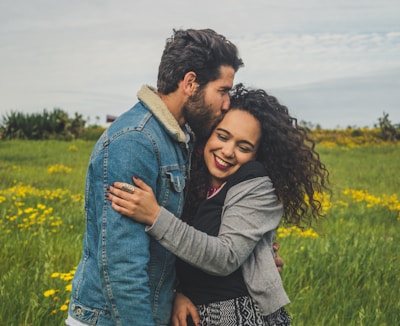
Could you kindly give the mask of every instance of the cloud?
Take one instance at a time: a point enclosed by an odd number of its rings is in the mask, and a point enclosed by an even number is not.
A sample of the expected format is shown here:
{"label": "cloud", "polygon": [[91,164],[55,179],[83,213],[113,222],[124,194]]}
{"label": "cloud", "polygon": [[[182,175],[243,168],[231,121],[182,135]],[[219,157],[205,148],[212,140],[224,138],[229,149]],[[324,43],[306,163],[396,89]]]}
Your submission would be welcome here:
{"label": "cloud", "polygon": [[[152,2],[134,2],[130,0],[104,0],[96,2],[75,0],[56,2],[48,0],[1,1],[0,8],[0,86],[1,92],[0,109],[1,113],[12,109],[30,112],[57,106],[72,112],[79,111],[85,116],[104,116],[110,112],[120,114],[136,101],[136,92],[142,83],[155,84],[159,61],[165,41],[175,27],[213,28],[237,43],[246,66],[238,72],[236,80],[267,89],[294,90],[284,94],[283,98],[291,101],[292,95],[296,100],[296,107],[309,103],[305,95],[327,97],[322,85],[330,85],[330,80],[353,81],[344,88],[339,84],[330,86],[332,91],[361,96],[357,91],[352,92],[352,87],[360,76],[376,74],[380,76],[386,71],[400,67],[400,22],[398,18],[400,4],[397,0],[365,1],[352,0],[322,1],[318,0],[288,1],[239,0],[223,1],[206,0],[196,3],[179,0],[161,1],[156,5]],[[315,121],[325,124],[325,118],[321,115],[321,120]]]}
{"label": "cloud", "polygon": [[292,115],[303,121],[319,124],[324,128],[331,128],[353,126],[363,127],[365,126],[372,127],[378,122],[378,118],[382,117],[384,112],[389,114],[390,120],[396,124],[400,124],[400,95],[398,91],[400,88],[400,65],[397,69],[350,78],[341,78],[323,81],[291,88],[271,89],[270,93],[278,98],[280,102],[288,107]]}
{"label": "cloud", "polygon": [[388,33],[338,34],[286,34],[277,36],[273,34],[262,35],[255,38],[238,40],[241,49],[241,53],[245,60],[246,67],[239,73],[241,78],[252,83],[257,83],[265,87],[283,87],[309,83],[326,79],[345,77],[352,77],[381,70],[397,67],[400,63],[400,32],[392,32]]}

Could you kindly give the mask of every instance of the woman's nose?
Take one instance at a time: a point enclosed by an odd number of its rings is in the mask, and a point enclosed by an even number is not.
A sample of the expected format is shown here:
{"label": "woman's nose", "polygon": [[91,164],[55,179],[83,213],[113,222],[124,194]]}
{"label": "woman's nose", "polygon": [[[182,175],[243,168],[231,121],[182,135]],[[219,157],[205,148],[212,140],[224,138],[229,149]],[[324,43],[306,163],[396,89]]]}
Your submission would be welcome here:
{"label": "woman's nose", "polygon": [[229,144],[226,144],[221,150],[222,154],[226,157],[232,157],[234,154],[233,146]]}

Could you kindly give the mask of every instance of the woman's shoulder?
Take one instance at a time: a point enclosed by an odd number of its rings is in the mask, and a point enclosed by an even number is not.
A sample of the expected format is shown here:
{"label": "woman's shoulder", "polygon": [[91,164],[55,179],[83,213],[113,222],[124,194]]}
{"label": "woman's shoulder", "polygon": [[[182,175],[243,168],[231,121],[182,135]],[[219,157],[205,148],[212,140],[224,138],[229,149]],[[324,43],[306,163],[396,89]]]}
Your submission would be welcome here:
{"label": "woman's shoulder", "polygon": [[231,176],[227,182],[228,186],[230,187],[244,181],[249,180],[254,178],[267,176],[267,173],[265,168],[261,162],[257,161],[250,161],[241,166],[235,174]]}

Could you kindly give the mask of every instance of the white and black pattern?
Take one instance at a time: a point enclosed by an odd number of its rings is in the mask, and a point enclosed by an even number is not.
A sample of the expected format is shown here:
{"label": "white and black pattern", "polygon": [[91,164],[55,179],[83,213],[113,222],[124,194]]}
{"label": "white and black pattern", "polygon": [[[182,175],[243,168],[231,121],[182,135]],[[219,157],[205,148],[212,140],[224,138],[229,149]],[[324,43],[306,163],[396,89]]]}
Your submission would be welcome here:
{"label": "white and black pattern", "polygon": [[262,316],[262,317],[264,321],[264,326],[290,326],[291,324],[291,320],[290,316],[284,308],[280,308],[279,310],[267,316]]}
{"label": "white and black pattern", "polygon": [[239,298],[202,305],[197,306],[202,326],[290,326],[290,317],[283,307],[271,315],[266,316],[262,316],[257,306],[249,296],[244,296]]}

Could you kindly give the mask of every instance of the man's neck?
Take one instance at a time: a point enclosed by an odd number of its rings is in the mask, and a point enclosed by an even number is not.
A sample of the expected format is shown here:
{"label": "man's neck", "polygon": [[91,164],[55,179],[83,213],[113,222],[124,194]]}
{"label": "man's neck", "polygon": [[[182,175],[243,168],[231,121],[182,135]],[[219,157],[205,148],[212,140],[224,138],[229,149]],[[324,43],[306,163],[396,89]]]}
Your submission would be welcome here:
{"label": "man's neck", "polygon": [[186,97],[181,94],[180,95],[179,88],[178,90],[174,92],[167,95],[162,94],[158,93],[158,94],[161,99],[165,104],[173,116],[177,121],[180,126],[182,126],[185,124],[185,120],[183,116],[183,108],[187,99]]}

